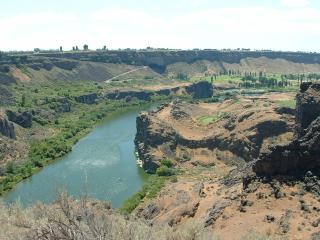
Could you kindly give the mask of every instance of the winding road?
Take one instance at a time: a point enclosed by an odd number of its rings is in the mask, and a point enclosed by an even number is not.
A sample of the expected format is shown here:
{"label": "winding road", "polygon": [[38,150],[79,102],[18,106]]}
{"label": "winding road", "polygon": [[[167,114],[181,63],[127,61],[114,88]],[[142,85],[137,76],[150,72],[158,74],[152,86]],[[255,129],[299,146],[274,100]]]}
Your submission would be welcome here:
{"label": "winding road", "polygon": [[105,81],[107,83],[117,78],[131,73],[134,72],[144,69],[146,69],[149,67],[145,66],[143,67],[131,70],[127,72],[120,74],[109,79]]}

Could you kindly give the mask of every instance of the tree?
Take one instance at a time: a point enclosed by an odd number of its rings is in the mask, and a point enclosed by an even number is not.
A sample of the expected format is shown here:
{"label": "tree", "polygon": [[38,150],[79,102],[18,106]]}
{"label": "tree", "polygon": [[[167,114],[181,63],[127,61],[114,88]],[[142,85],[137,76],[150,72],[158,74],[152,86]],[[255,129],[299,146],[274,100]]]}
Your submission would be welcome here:
{"label": "tree", "polygon": [[25,95],[23,94],[21,98],[21,107],[24,107],[25,106],[26,98],[25,100]]}
{"label": "tree", "polygon": [[88,45],[86,43],[83,47],[84,52],[85,51],[88,51],[89,49]]}

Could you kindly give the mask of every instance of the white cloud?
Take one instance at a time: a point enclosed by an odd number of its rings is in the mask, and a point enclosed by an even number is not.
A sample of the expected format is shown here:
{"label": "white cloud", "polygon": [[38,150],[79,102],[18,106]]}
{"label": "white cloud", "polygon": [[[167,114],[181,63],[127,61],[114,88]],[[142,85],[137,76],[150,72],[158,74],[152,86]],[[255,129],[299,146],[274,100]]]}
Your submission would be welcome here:
{"label": "white cloud", "polygon": [[281,4],[286,7],[292,7],[294,8],[299,7],[297,8],[301,7],[305,7],[309,5],[309,0],[281,0]]}
{"label": "white cloud", "polygon": [[147,46],[177,48],[235,48],[239,47],[280,49],[287,50],[320,50],[315,39],[320,37],[320,32],[315,30],[320,28],[320,11],[306,7],[301,9],[291,8],[282,9],[262,7],[236,7],[232,8],[200,9],[173,15],[164,15],[157,11],[146,11],[123,8],[106,9],[92,12],[80,16],[72,13],[63,15],[53,12],[20,15],[0,20],[1,38],[1,49],[31,49],[35,47],[46,48],[58,48],[61,44],[66,49],[76,45],[81,46],[87,42],[91,48],[99,48],[105,45],[110,48],[143,48]]}

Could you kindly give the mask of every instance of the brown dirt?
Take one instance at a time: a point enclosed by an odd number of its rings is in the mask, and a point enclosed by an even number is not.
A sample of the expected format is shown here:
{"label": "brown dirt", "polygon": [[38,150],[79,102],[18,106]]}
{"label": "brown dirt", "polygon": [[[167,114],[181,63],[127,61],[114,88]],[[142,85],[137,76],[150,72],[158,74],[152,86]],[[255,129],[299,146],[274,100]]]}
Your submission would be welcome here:
{"label": "brown dirt", "polygon": [[[169,184],[160,193],[156,199],[143,203],[138,209],[139,214],[143,213],[145,217],[148,216],[147,206],[151,205],[156,206],[159,210],[158,214],[151,217],[152,222],[157,225],[168,224],[177,228],[181,225],[191,220],[198,220],[204,223],[208,217],[208,213],[212,207],[222,203],[226,203],[226,207],[216,213],[217,219],[206,228],[211,230],[213,234],[223,240],[236,240],[251,232],[257,232],[269,236],[279,236],[289,239],[309,239],[313,233],[319,231],[320,227],[316,227],[311,224],[319,218],[319,214],[316,209],[320,208],[319,198],[309,193],[300,193],[300,189],[298,184],[293,186],[282,185],[281,190],[285,195],[279,199],[275,198],[273,189],[269,184],[257,183],[252,192],[247,192],[242,189],[242,183],[237,183],[231,186],[226,186],[220,182],[221,176],[213,171],[207,169],[193,172],[189,172],[178,178],[178,182]],[[310,213],[301,209],[301,198],[310,208]],[[249,205],[243,207],[244,211],[240,211],[241,201],[249,201]],[[273,221],[268,222],[267,215],[275,217]]]}
{"label": "brown dirt", "polygon": [[29,83],[31,81],[30,77],[22,72],[19,68],[15,67],[11,67],[10,70],[10,74],[16,79],[23,83]]}
{"label": "brown dirt", "polygon": [[[159,145],[155,148],[148,147],[148,145],[144,144],[148,149],[149,153],[156,159],[170,158],[173,159],[180,159],[186,154],[190,160],[186,164],[212,165],[214,159],[232,161],[241,158],[247,161],[252,160],[260,151],[268,151],[270,145],[280,143],[289,142],[293,137],[293,132],[294,116],[285,114],[279,114],[276,110],[278,106],[275,101],[279,99],[292,99],[292,94],[274,94],[267,94],[258,99],[253,100],[245,97],[232,100],[228,100],[221,103],[191,103],[175,102],[171,103],[154,113],[148,115],[150,122],[149,130],[154,135],[167,135],[166,130],[174,131],[184,140],[201,142],[205,141],[212,142],[216,141],[218,143],[213,148],[208,146],[196,147],[186,146],[178,142],[176,147],[173,151],[173,155],[168,156],[167,144]],[[214,115],[217,119],[207,124],[201,123],[201,118]],[[233,149],[228,149],[226,145],[233,145]],[[160,131],[163,127],[161,126],[167,126],[164,131]],[[224,114],[222,117],[216,117],[220,114]]]}
{"label": "brown dirt", "polygon": [[[257,181],[252,182],[245,191],[241,179],[243,165],[236,166],[234,162],[240,162],[239,157],[234,152],[217,148],[212,149],[203,147],[193,148],[178,145],[173,154],[178,157],[186,154],[190,156],[190,160],[182,164],[177,163],[184,173],[178,176],[177,181],[168,183],[155,199],[146,201],[140,204],[135,213],[151,221],[155,225],[168,224],[178,229],[189,221],[200,221],[216,236],[223,240],[237,240],[250,233],[257,233],[272,237],[278,237],[282,239],[310,239],[312,234],[320,231],[320,225],[316,226],[315,222],[319,219],[320,203],[319,196],[302,191],[301,184],[297,182],[288,185],[279,183],[282,196],[278,196],[272,183],[264,183]],[[273,121],[283,121],[292,125],[294,116],[277,114],[276,101],[290,100],[295,96],[291,93],[273,93],[264,95],[257,99],[241,98],[220,103],[187,103],[175,102],[163,107],[158,111],[151,114],[150,118],[151,122],[150,129],[158,129],[161,123],[172,128],[184,138],[200,141],[216,135],[224,139],[241,139],[245,142],[249,142],[250,137],[256,135],[257,127],[263,123]],[[199,118],[205,115],[213,115],[223,111],[236,116],[236,124],[232,130],[225,129],[225,123],[230,120],[222,118],[217,121],[207,125],[199,125]],[[293,138],[293,131],[284,131],[277,135],[263,138],[261,142],[261,151],[268,151],[269,145],[277,143],[284,143]],[[168,158],[165,149],[160,146],[152,150],[151,156],[161,158]],[[307,211],[302,208],[302,202],[309,207]],[[225,161],[230,158],[233,162]],[[273,130],[267,128],[268,132]]]}

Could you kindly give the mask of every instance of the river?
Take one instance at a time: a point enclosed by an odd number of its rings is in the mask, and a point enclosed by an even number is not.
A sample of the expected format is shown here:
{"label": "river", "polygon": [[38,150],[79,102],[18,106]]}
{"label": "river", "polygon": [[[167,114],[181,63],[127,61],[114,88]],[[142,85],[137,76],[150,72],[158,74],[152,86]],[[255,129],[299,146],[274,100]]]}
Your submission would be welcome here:
{"label": "river", "polygon": [[23,206],[27,207],[39,201],[49,203],[55,200],[59,192],[66,191],[72,196],[77,197],[86,194],[90,197],[98,199],[111,201],[113,207],[120,207],[124,201],[140,189],[148,176],[144,172],[141,168],[137,166],[134,151],[134,139],[136,132],[136,117],[141,110],[149,110],[150,106],[127,112],[106,121],[93,129],[92,132],[80,140],[73,148],[72,152],[61,159],[43,169],[39,172],[28,179],[20,183],[10,192],[3,196],[4,202],[11,203],[19,200]]}

